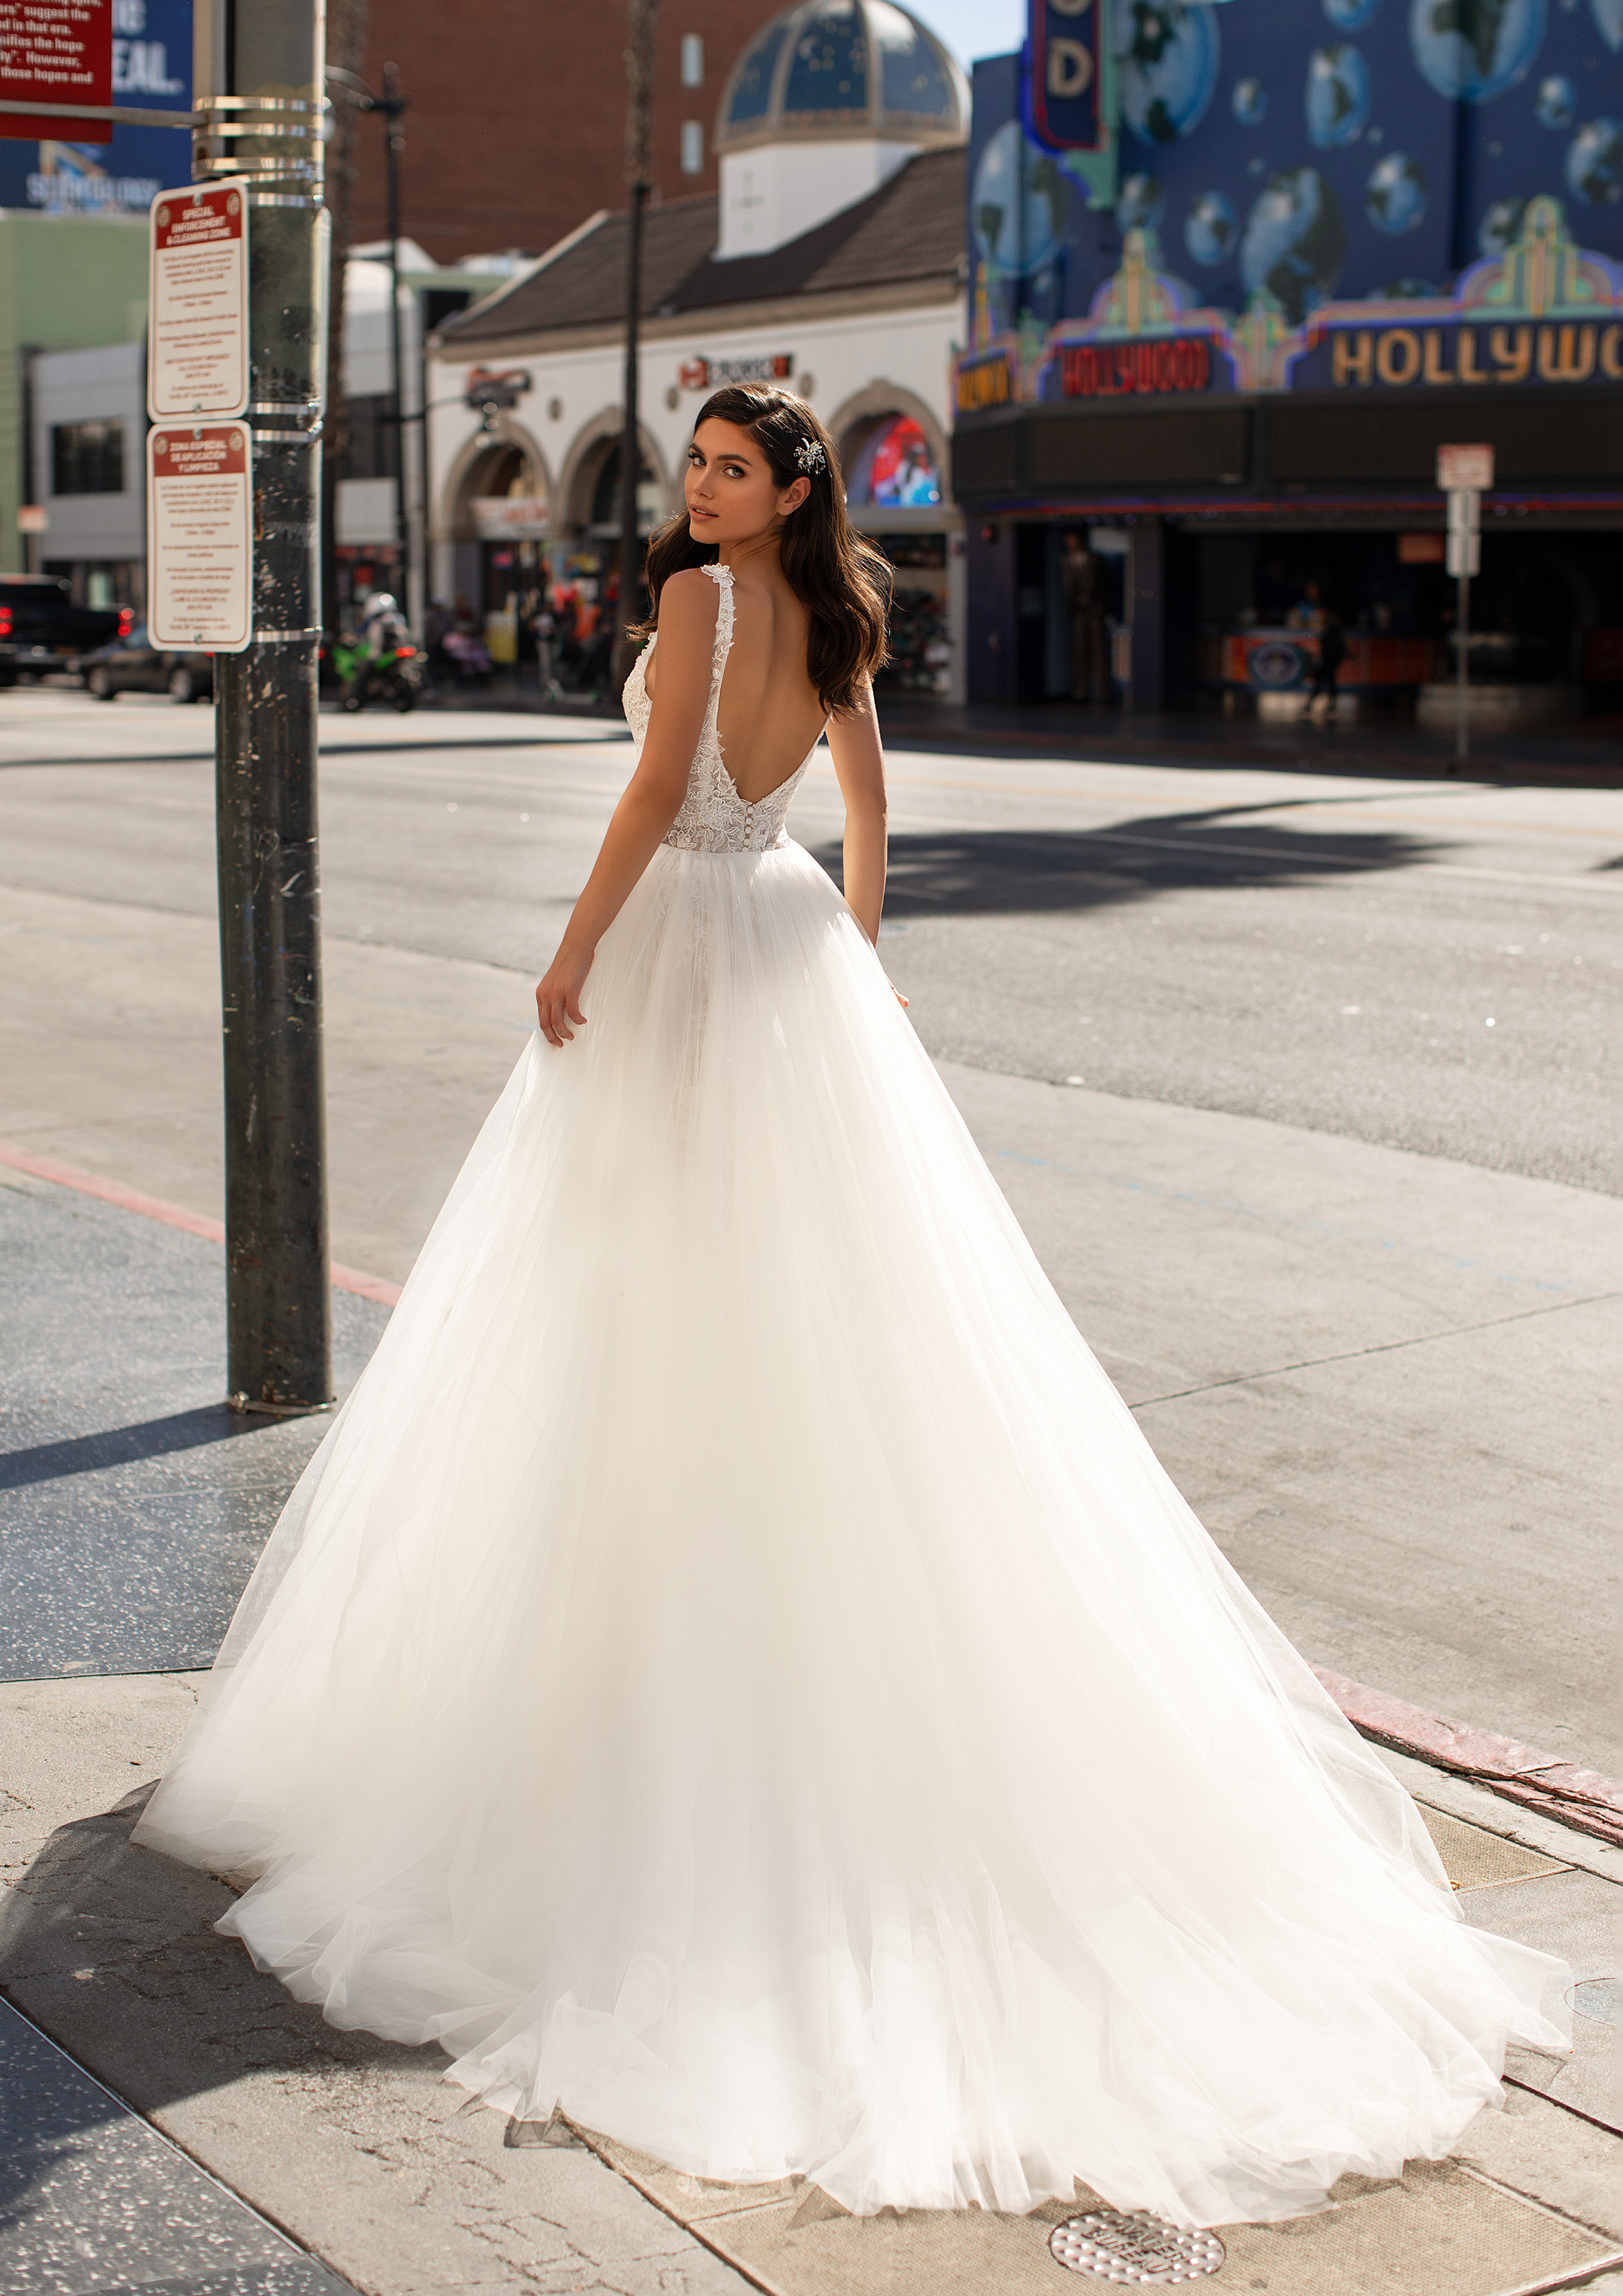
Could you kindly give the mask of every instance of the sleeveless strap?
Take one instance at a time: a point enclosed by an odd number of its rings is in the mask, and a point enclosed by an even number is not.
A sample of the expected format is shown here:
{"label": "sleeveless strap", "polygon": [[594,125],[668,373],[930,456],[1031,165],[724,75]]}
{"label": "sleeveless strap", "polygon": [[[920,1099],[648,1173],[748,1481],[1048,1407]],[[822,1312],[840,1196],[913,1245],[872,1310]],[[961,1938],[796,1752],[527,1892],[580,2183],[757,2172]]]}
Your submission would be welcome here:
{"label": "sleeveless strap", "polygon": [[712,675],[706,723],[707,728],[713,731],[717,720],[722,681],[733,638],[734,619],[734,600],[731,569],[718,563],[706,564],[702,570],[716,584],[718,594],[718,611],[714,641]]}

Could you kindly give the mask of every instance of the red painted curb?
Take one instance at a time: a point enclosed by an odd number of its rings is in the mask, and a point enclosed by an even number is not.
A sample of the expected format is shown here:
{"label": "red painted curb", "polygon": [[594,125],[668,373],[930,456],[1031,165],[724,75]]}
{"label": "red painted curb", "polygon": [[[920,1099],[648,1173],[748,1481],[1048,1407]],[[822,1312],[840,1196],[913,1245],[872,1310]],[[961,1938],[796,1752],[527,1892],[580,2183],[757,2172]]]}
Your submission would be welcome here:
{"label": "red painted curb", "polygon": [[1317,1678],[1362,1734],[1433,1766],[1489,1787],[1501,1797],[1554,1818],[1561,1823],[1623,1848],[1623,1787],[1599,1774],[1471,1726],[1458,1724],[1316,1667]]}
{"label": "red painted curb", "polygon": [[[223,1223],[55,1160],[0,1141],[0,1164],[86,1194],[219,1244],[225,1241]],[[329,1272],[334,1287],[393,1308],[400,1298],[401,1287],[373,1275],[333,1262]]]}

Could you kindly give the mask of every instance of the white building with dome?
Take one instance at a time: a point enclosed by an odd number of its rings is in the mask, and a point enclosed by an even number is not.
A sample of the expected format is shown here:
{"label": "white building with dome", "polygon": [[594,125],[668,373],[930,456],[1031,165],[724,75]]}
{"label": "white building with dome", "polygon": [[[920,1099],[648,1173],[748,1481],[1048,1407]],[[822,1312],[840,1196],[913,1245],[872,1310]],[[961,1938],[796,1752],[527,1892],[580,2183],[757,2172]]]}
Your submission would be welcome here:
{"label": "white building with dome", "polygon": [[[840,447],[853,521],[878,542],[896,569],[893,686],[961,699],[963,615],[962,521],[948,496],[951,363],[966,339],[963,170],[970,105],[964,75],[940,40],[895,0],[802,0],[765,23],[726,80],[714,121],[719,194],[655,202],[644,212],[639,403],[643,450],[638,521],[646,530],[679,506],[686,444],[703,397],[725,380],[776,380],[808,397]],[[627,219],[605,210],[590,217],[513,282],[445,326],[430,346],[430,436],[432,588],[484,616],[499,654],[547,585],[596,596],[616,552]]]}

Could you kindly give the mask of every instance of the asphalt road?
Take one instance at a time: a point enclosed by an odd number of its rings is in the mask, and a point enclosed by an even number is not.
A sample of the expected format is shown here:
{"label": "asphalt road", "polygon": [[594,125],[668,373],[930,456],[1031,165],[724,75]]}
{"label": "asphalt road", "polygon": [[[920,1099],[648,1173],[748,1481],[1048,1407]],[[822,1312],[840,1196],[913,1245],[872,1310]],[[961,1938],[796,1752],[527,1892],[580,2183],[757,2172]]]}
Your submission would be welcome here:
{"label": "asphalt road", "polygon": [[[1623,799],[1610,791],[1157,764],[957,758],[909,748],[892,758],[893,889],[882,949],[922,1037],[1063,1299],[1175,1478],[1260,1598],[1313,1661],[1419,1704],[1605,1769],[1611,1705],[1604,1586],[1616,1557],[1611,1441],[1623,1242],[1614,1154]],[[534,1021],[531,996],[630,765],[629,744],[611,728],[453,714],[326,720],[322,796],[333,1254],[399,1281]],[[218,995],[208,712],[19,693],[0,695],[0,1137],[209,1215],[220,1209]],[[831,771],[814,766],[790,829],[836,866],[840,810]]]}
{"label": "asphalt road", "polygon": [[[1623,800],[1611,791],[1174,767],[947,757],[910,750],[891,758],[893,851],[885,953],[931,1054],[987,1070],[1274,1120],[1616,1193],[1617,979],[1623,959]],[[537,973],[545,964],[629,765],[629,745],[608,728],[449,712],[429,718],[328,719],[322,791],[324,916],[329,932],[350,940]],[[111,709],[61,694],[0,695],[0,884],[201,916],[213,914],[207,711],[127,697]],[[812,769],[791,830],[838,873],[839,795],[827,765]]]}

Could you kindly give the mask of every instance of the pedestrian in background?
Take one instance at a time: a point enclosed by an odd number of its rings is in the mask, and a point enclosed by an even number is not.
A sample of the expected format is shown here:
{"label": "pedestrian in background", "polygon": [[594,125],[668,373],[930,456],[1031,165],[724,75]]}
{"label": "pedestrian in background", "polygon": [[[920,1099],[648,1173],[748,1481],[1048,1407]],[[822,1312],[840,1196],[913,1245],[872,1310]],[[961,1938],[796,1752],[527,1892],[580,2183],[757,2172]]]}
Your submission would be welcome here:
{"label": "pedestrian in background", "polygon": [[1070,695],[1075,701],[1107,701],[1110,695],[1106,619],[1106,570],[1103,559],[1090,549],[1080,535],[1073,531],[1065,536],[1062,571],[1070,629]]}

